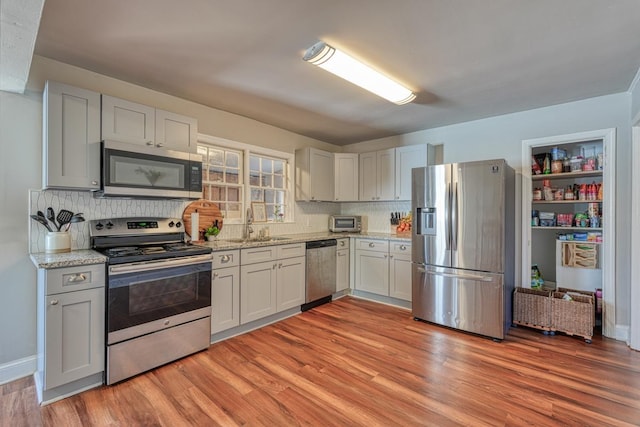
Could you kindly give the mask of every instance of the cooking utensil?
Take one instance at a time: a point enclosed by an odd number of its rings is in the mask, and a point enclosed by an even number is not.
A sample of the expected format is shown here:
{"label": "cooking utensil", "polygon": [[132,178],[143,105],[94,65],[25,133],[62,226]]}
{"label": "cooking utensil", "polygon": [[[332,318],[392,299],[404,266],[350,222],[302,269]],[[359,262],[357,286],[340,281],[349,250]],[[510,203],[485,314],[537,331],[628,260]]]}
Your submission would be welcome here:
{"label": "cooking utensil", "polygon": [[60,210],[56,218],[58,222],[58,231],[60,231],[62,227],[70,221],[74,214],[74,213],[68,210],[63,209],[61,210]]}
{"label": "cooking utensil", "polygon": [[46,229],[51,232],[53,231],[48,222],[44,216],[34,215],[33,214],[29,216],[37,222],[38,222],[44,226],[45,226]]}
{"label": "cooking utensil", "polygon": [[46,213],[46,217],[53,225],[53,226],[58,228],[59,231],[60,227],[56,223],[55,213],[52,207],[48,207]]}
{"label": "cooking utensil", "polygon": [[78,213],[74,214],[66,225],[65,230],[65,232],[69,230],[72,223],[84,222],[85,220],[81,213]]}

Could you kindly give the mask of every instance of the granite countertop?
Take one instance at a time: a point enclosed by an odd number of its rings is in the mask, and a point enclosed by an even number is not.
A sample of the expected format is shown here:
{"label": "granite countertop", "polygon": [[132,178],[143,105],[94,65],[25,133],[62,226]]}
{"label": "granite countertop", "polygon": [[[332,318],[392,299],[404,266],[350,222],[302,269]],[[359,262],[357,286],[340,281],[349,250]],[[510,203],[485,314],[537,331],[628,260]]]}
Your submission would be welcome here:
{"label": "granite countertop", "polygon": [[37,268],[49,269],[85,265],[105,263],[107,259],[107,257],[93,250],[87,249],[82,249],[64,253],[33,253],[29,255],[32,261]]}
{"label": "granite countertop", "polygon": [[250,239],[252,240],[234,239],[218,239],[214,241],[203,242],[199,244],[210,247],[215,251],[223,250],[248,248],[255,247],[297,243],[326,239],[353,238],[368,238],[384,240],[390,240],[407,242],[411,242],[411,235],[399,235],[387,233],[363,232],[365,233],[334,233],[328,232],[323,232],[294,234],[273,236],[268,240]]}
{"label": "granite countertop", "polygon": [[[398,235],[386,233],[376,233],[372,232],[358,233],[333,233],[327,232],[308,233],[273,236],[270,240],[253,240],[246,241],[242,239],[221,239],[211,242],[205,242],[199,243],[205,246],[211,247],[214,251],[286,244],[306,242],[310,241],[334,238],[366,238],[411,242],[411,235]],[[93,250],[87,249],[81,249],[69,252],[52,254],[46,253],[33,253],[29,255],[36,268],[50,269],[104,263],[107,261],[107,257]]]}

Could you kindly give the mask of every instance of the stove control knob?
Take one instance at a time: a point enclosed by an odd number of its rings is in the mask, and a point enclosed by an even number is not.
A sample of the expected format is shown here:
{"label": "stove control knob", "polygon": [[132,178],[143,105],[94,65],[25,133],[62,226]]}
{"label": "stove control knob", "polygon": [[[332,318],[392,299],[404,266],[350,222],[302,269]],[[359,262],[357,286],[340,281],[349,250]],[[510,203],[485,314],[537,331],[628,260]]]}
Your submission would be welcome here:
{"label": "stove control knob", "polygon": [[183,224],[179,221],[175,224],[177,228],[180,228],[182,225]]}
{"label": "stove control knob", "polygon": [[102,230],[104,227],[104,225],[100,222],[98,222],[95,226],[96,230]]}
{"label": "stove control knob", "polygon": [[172,221],[171,220],[168,224],[169,227],[174,227],[175,223]]}
{"label": "stove control knob", "polygon": [[106,228],[109,229],[110,229],[115,225],[110,221],[109,220],[106,224]]}

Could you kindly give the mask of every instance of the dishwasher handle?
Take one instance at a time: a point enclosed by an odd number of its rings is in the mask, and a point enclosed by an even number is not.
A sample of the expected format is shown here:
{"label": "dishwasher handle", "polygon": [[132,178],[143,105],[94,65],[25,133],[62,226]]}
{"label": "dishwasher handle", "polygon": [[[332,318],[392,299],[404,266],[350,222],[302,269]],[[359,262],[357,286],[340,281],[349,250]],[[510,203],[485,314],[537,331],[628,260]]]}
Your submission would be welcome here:
{"label": "dishwasher handle", "polygon": [[337,240],[335,239],[324,239],[326,240],[310,241],[306,243],[306,248],[307,250],[312,249],[316,249],[326,247],[337,246]]}

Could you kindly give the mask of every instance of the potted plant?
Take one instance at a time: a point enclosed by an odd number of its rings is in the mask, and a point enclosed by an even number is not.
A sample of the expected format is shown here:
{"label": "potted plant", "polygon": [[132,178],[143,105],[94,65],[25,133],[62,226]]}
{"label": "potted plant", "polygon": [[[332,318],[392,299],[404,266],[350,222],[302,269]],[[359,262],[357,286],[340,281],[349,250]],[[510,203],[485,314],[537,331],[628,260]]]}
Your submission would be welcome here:
{"label": "potted plant", "polygon": [[220,231],[218,227],[214,225],[212,225],[205,229],[205,236],[209,242],[215,240]]}

